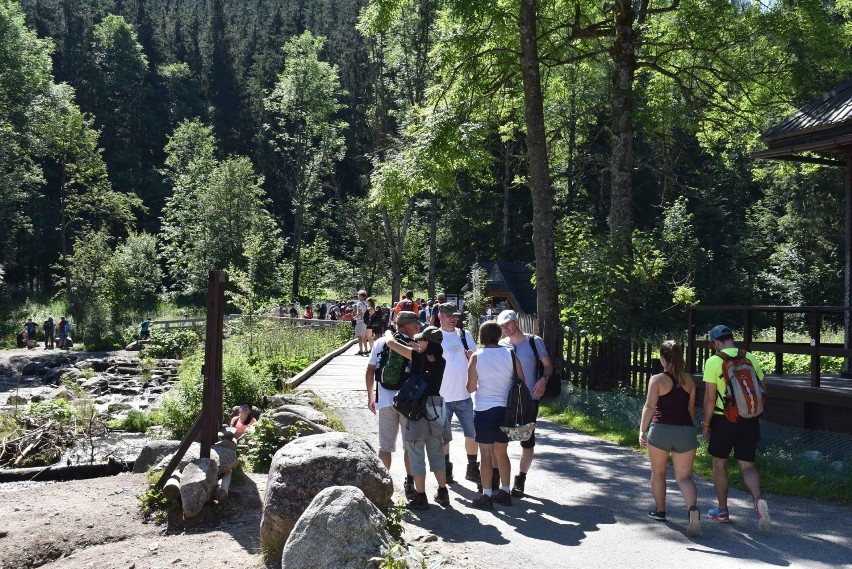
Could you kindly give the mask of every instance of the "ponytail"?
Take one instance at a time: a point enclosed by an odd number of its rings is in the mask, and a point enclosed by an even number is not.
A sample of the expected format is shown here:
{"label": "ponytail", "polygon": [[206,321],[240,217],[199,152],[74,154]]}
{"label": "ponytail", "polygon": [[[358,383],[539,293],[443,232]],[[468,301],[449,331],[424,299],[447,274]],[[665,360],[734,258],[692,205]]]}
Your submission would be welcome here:
{"label": "ponytail", "polygon": [[675,386],[679,385],[689,392],[694,388],[694,380],[685,370],[685,366],[683,354],[681,347],[674,340],[668,340],[661,345],[660,350],[660,354],[669,364],[669,372],[674,382]]}

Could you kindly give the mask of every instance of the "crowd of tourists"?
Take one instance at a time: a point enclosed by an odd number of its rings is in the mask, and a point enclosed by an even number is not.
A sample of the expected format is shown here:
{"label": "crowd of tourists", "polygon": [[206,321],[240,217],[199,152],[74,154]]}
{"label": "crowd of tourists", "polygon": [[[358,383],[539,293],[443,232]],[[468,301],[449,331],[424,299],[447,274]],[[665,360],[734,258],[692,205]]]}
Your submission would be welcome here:
{"label": "crowd of tourists", "polygon": [[[555,370],[542,337],[521,332],[516,311],[505,310],[479,327],[478,342],[460,325],[458,308],[443,297],[427,303],[425,317],[409,290],[404,308],[392,311],[386,331],[377,339],[371,336],[366,374],[367,406],[379,419],[379,458],[389,469],[401,435],[406,477],[403,484],[409,509],[422,510],[431,507],[426,492],[427,466],[439,486],[433,498],[441,507],[450,507],[449,486],[456,481],[448,444],[453,438],[451,422],[457,420],[464,439],[466,458],[465,480],[475,483],[479,492],[469,506],[483,510],[512,506],[514,499],[524,498],[526,481],[534,461],[537,432],[520,438],[521,456],[515,469],[508,456],[509,431],[505,424],[512,385],[521,380],[535,405],[535,413]],[[707,512],[712,520],[728,524],[732,517],[728,507],[728,457],[733,452],[753,501],[759,531],[768,530],[771,524],[767,502],[761,495],[760,480],[755,464],[762,403],[753,410],[737,399],[736,391],[751,392],[752,403],[766,395],[762,388],[763,370],[751,354],[736,348],[730,328],[722,325],[713,328],[708,336],[714,353],[706,362],[703,379],[705,390],[701,435],[696,429],[696,383],[686,371],[681,346],[670,340],[661,345],[659,357],[664,372],[650,377],[646,402],[639,426],[639,444],[648,449],[651,469],[651,491],[656,507],[647,514],[654,520],[666,521],[666,467],[671,456],[675,479],[686,503],[687,535],[700,536],[700,513],[693,469],[699,435],[708,440],[717,504]],[[412,377],[425,378],[424,411],[413,418],[401,404]],[[373,307],[362,293],[357,302]],[[359,355],[368,347],[361,343]]]}
{"label": "crowd of tourists", "polygon": [[57,323],[52,316],[49,316],[39,327],[32,317],[28,317],[22,328],[18,333],[16,337],[16,344],[18,348],[36,349],[38,346],[38,334],[40,331],[44,342],[44,349],[53,349],[57,347],[60,349],[70,349],[72,344],[70,336],[71,324],[63,315]]}

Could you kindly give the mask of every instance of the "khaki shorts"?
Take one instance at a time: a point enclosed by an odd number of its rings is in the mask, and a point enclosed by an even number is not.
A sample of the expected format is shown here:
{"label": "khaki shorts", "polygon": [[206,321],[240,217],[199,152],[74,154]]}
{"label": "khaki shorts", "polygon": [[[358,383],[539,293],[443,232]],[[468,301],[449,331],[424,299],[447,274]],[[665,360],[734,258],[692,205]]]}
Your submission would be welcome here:
{"label": "khaki shorts", "polygon": [[391,406],[387,406],[378,410],[379,424],[379,452],[395,452],[396,442],[402,431],[404,418]]}

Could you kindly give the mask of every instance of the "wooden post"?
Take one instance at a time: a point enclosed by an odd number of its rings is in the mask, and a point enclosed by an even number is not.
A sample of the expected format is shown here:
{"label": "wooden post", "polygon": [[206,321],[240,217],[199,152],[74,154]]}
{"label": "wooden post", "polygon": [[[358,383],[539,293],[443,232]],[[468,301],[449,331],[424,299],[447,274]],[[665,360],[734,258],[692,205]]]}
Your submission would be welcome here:
{"label": "wooden post", "polygon": [[687,345],[687,352],[686,371],[689,373],[694,373],[696,368],[696,312],[695,308],[689,308],[687,311],[688,328],[687,332],[688,336]]}
{"label": "wooden post", "polygon": [[820,313],[815,309],[811,309],[810,319],[811,323],[811,336],[810,340],[811,346],[811,387],[820,387],[820,360],[819,355],[820,333]]}
{"label": "wooden post", "polygon": [[[852,304],[852,153],[847,153],[846,157],[845,184],[845,229],[844,274],[845,278],[844,283],[844,348],[848,349],[852,348],[852,313],[849,308]],[[845,357],[841,375],[848,378],[852,376],[852,358]]]}
{"label": "wooden post", "polygon": [[[775,342],[780,344],[784,342],[783,338],[784,318],[784,313],[781,311],[777,311],[775,317]],[[775,352],[775,365],[774,374],[783,375],[783,352]]]}

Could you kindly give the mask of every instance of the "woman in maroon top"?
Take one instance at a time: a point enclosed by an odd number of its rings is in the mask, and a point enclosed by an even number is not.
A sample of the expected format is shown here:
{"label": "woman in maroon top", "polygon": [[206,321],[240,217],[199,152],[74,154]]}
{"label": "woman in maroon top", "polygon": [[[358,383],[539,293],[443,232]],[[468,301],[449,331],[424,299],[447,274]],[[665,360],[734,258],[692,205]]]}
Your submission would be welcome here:
{"label": "woman in maroon top", "polygon": [[665,521],[666,471],[668,458],[671,453],[675,479],[686,502],[689,524],[687,530],[689,536],[700,535],[700,512],[696,506],[697,492],[692,476],[693,466],[698,444],[697,433],[694,423],[695,413],[696,386],[691,376],[685,372],[684,360],[680,346],[675,341],[665,341],[660,348],[660,361],[664,369],[663,373],[652,376],[649,382],[646,401],[640,422],[639,442],[642,447],[647,447],[651,465],[651,486],[656,508],[647,514],[654,519]]}

